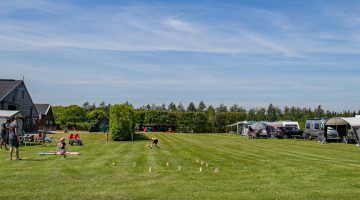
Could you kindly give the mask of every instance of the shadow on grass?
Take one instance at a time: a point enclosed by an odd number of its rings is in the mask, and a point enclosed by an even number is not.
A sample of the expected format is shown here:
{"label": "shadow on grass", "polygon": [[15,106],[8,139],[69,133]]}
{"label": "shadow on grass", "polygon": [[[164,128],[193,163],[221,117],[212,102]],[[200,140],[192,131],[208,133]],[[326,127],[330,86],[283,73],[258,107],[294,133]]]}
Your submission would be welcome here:
{"label": "shadow on grass", "polygon": [[135,135],[134,133],[134,140],[136,141],[141,140],[139,141],[144,140],[149,140],[149,138],[144,134],[140,133],[136,133]]}
{"label": "shadow on grass", "polygon": [[30,158],[32,159],[28,158],[21,158],[23,159],[19,161],[21,162],[28,161],[47,161],[47,159],[41,158]]}

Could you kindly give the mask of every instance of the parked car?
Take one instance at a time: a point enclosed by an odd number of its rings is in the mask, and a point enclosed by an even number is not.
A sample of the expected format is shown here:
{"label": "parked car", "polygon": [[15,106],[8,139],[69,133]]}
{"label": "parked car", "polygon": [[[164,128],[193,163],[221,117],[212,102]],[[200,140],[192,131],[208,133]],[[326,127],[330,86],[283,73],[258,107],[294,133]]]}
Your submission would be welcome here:
{"label": "parked car", "polygon": [[332,127],[328,127],[327,130],[327,138],[329,139],[338,138],[339,136],[338,132],[334,129]]}
{"label": "parked car", "polygon": [[286,127],[278,127],[277,130],[277,135],[282,138],[286,139],[294,136],[299,136],[300,138],[303,134],[303,132],[296,127],[295,126],[291,127],[292,126],[288,126]]}

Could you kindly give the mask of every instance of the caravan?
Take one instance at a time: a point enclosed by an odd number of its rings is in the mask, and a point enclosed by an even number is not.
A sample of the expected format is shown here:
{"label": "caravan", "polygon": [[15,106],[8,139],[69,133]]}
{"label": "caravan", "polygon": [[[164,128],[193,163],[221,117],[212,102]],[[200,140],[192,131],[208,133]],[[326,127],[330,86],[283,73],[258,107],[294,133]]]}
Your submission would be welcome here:
{"label": "caravan", "polygon": [[305,129],[303,134],[303,138],[307,139],[311,139],[309,140],[316,138],[321,137],[324,135],[324,131],[325,123],[327,122],[328,118],[316,118],[312,119],[307,119],[305,125]]}

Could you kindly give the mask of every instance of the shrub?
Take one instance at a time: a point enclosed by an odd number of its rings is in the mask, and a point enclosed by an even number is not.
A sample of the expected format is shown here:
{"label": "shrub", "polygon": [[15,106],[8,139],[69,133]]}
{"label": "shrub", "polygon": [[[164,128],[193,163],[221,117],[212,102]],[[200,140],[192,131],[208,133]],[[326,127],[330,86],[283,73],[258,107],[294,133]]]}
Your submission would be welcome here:
{"label": "shrub", "polygon": [[131,106],[123,104],[120,105],[118,104],[116,105],[111,106],[110,111],[110,133],[112,137],[112,140],[117,141],[122,141],[131,140],[131,136],[134,134],[135,130],[135,114],[134,110]]}

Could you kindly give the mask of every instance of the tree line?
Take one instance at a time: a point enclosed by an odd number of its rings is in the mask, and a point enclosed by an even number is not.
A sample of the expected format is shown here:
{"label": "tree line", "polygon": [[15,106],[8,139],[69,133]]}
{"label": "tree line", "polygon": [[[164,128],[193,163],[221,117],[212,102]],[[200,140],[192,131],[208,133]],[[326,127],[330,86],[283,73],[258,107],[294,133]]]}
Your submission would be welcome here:
{"label": "tree line", "polygon": [[[181,132],[208,133],[219,133],[227,131],[227,125],[246,120],[251,121],[274,121],[285,120],[298,121],[303,129],[306,119],[310,118],[333,117],[352,117],[360,113],[360,111],[346,111],[338,112],[327,110],[323,110],[321,104],[315,108],[310,108],[290,107],[286,106],[281,108],[272,104],[265,108],[261,107],[246,109],[238,104],[234,104],[229,107],[223,104],[216,107],[210,105],[206,105],[203,100],[197,105],[191,101],[186,107],[181,103],[177,105],[174,103],[157,105],[153,104],[144,105],[137,108],[127,102],[123,104],[130,106],[134,109],[134,118],[137,129],[149,125],[156,127],[176,127],[176,131]],[[63,106],[53,106],[57,124],[62,128],[66,128],[70,129],[75,128],[79,130],[88,130],[90,126],[105,117],[110,117],[110,109],[113,105],[102,102],[98,105],[86,102],[81,106],[77,105]]]}

